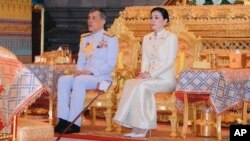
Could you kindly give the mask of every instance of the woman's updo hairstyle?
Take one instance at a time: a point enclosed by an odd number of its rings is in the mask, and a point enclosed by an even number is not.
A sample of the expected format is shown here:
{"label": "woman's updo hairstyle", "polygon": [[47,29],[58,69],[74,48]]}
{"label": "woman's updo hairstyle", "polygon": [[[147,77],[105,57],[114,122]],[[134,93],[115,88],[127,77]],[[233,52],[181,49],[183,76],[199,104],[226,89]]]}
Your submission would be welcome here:
{"label": "woman's updo hairstyle", "polygon": [[152,9],[150,13],[151,14],[155,11],[156,11],[160,12],[163,17],[164,21],[166,19],[168,19],[168,23],[169,21],[169,15],[167,10],[161,7],[156,7]]}

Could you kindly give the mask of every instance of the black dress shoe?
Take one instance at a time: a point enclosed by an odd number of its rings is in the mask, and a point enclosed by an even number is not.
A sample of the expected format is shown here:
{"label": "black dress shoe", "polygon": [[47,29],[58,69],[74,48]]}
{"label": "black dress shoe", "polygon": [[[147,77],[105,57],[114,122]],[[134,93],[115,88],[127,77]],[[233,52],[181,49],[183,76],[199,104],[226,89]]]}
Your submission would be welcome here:
{"label": "black dress shoe", "polygon": [[79,133],[80,131],[80,127],[74,124],[66,131],[65,135],[66,134]]}
{"label": "black dress shoe", "polygon": [[59,133],[64,133],[62,132],[66,129],[65,128],[71,123],[66,120],[59,118],[59,121],[57,125],[55,126],[54,131],[54,132]]}

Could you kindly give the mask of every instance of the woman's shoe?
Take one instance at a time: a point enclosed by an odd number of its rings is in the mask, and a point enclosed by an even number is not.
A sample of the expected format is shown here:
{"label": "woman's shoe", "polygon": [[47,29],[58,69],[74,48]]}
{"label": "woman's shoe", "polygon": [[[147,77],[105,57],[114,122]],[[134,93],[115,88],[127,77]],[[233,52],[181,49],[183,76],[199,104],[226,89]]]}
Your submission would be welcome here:
{"label": "woman's shoe", "polygon": [[125,136],[123,137],[131,137],[137,133],[131,132],[123,135]]}
{"label": "woman's shoe", "polygon": [[131,135],[130,137],[137,138],[145,138],[148,132],[149,132],[149,137],[151,137],[151,130],[145,130],[145,132],[144,133]]}

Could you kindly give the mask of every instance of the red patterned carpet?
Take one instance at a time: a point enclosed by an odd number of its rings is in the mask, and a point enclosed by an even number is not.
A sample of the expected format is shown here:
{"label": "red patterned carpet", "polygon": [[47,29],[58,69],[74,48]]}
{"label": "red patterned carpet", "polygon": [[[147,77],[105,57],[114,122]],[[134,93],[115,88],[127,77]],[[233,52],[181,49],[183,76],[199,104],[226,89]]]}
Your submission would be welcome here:
{"label": "red patterned carpet", "polygon": [[[59,140],[61,141],[65,140],[64,141],[68,140],[77,139],[91,140],[106,141],[142,141],[147,139],[139,139],[125,138],[121,138],[108,136],[104,136],[88,135],[84,134],[80,133],[81,134],[71,134],[63,135],[61,139]],[[58,137],[59,135],[60,134],[55,134],[55,137]]]}

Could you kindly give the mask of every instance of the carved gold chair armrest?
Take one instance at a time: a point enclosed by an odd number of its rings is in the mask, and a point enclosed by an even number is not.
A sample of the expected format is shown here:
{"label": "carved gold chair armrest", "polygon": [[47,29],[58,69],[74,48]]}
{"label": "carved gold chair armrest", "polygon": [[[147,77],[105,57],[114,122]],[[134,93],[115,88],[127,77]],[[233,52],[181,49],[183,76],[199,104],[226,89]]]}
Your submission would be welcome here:
{"label": "carved gold chair armrest", "polygon": [[[121,92],[120,89],[122,89],[124,84],[124,80],[125,81],[129,79],[135,78],[135,77],[137,73],[138,72],[134,69],[116,69],[115,73],[117,77],[117,90],[118,88],[117,94]],[[119,98],[119,95],[118,96]]]}
{"label": "carved gold chair armrest", "polygon": [[[106,97],[106,103],[107,109],[111,110],[110,112],[112,111],[113,112],[117,105],[117,95],[120,91],[120,87],[122,84],[122,82],[120,81],[128,79],[133,78],[134,74],[135,73],[131,70],[125,69],[117,69],[111,73],[112,80],[112,84],[108,91],[108,92],[105,93]],[[109,109],[110,108],[112,109]]]}
{"label": "carved gold chair armrest", "polygon": [[129,79],[134,78],[136,74],[136,70],[134,69],[117,69],[116,72],[117,76],[119,76],[119,79],[125,79],[125,80]]}
{"label": "carved gold chair armrest", "polygon": [[113,71],[111,74],[112,80],[112,84],[110,89],[115,91],[114,92],[114,93],[118,93],[119,91],[118,81],[120,80],[120,75],[117,71]]}
{"label": "carved gold chair armrest", "polygon": [[[117,85],[115,93],[115,105],[114,105],[115,107],[113,108],[116,108],[119,101],[120,95],[121,95],[124,84],[124,80],[125,81],[129,79],[135,78],[135,77],[138,72],[136,69],[133,69],[126,68],[122,69],[116,69],[114,73],[115,73],[117,81]],[[122,131],[122,127],[120,125],[116,125],[116,130],[117,132],[121,132]]]}

